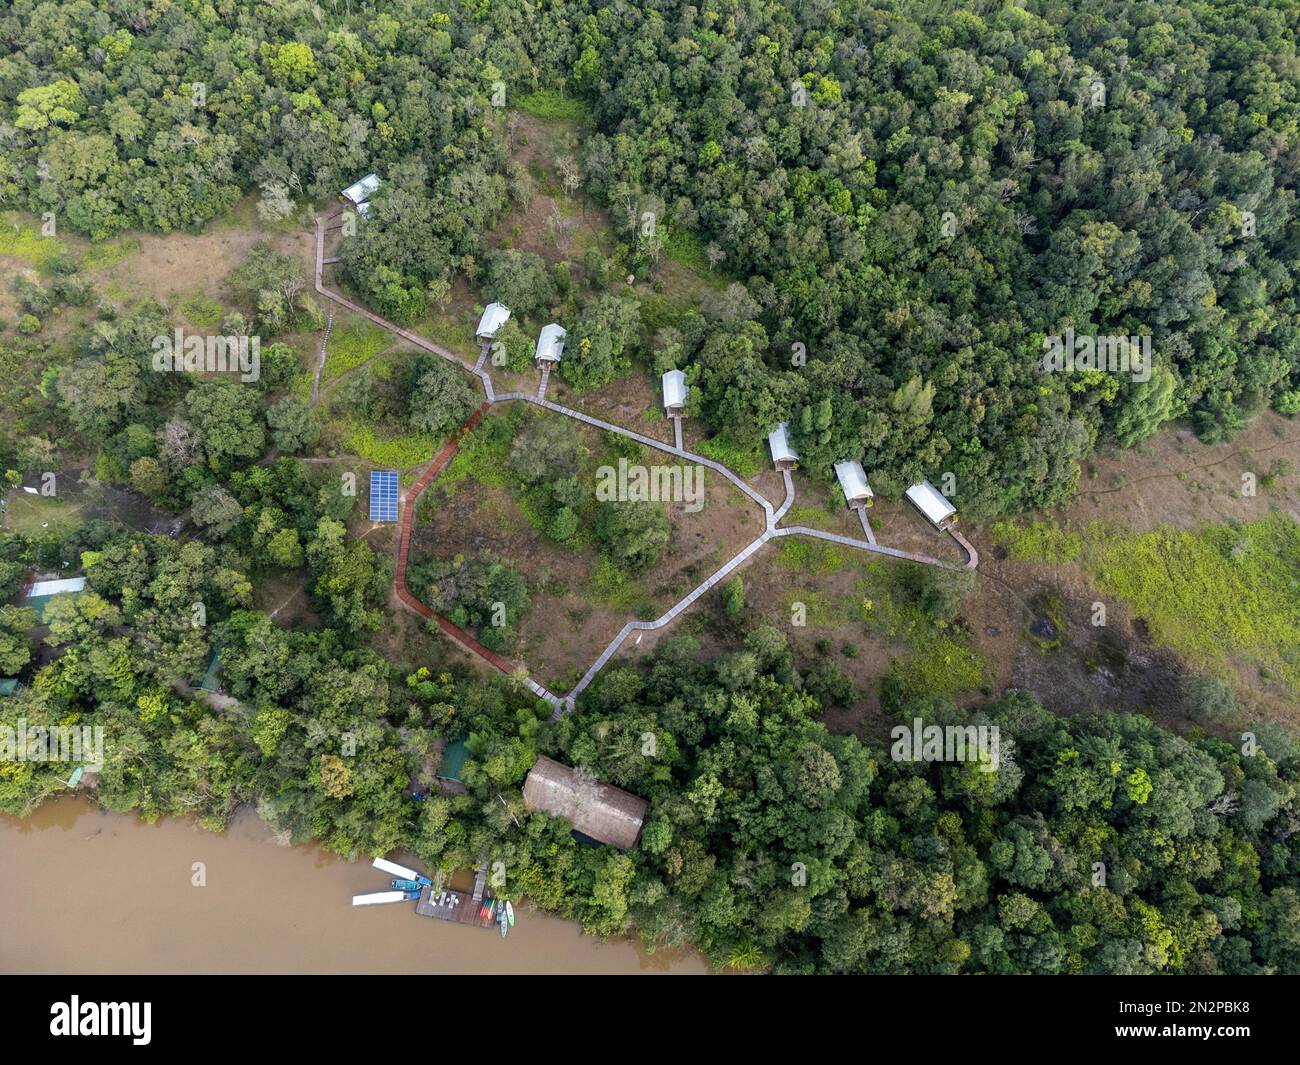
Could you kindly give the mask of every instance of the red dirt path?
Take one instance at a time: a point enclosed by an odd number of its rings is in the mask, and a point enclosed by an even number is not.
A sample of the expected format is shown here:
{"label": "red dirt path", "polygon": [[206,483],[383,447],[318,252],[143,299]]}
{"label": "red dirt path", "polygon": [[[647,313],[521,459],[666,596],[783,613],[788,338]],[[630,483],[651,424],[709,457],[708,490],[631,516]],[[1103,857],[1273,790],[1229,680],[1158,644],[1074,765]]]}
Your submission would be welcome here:
{"label": "red dirt path", "polygon": [[438,454],[432,460],[421,476],[405,495],[400,530],[395,585],[398,597],[404,605],[422,617],[434,619],[442,631],[466,649],[487,661],[504,673],[510,674],[515,667],[508,659],[484,646],[470,634],[434,611],[411,592],[406,583],[406,574],[411,532],[417,499],[455,454],[465,434],[474,428],[490,407],[486,402],[475,410],[465,424],[461,426]]}

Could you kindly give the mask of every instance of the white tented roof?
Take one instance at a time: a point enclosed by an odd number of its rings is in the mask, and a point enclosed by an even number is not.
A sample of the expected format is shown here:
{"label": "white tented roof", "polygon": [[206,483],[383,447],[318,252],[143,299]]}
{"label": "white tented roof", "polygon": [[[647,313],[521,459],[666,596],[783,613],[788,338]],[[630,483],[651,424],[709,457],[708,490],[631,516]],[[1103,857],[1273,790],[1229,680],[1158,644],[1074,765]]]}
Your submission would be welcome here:
{"label": "white tented roof", "polygon": [[683,371],[676,369],[663,374],[662,381],[664,406],[668,408],[684,405],[687,392],[686,377]]}
{"label": "white tented roof", "polygon": [[367,175],[343,191],[344,197],[354,203],[360,205],[369,199],[380,187],[380,179],[373,173]]}
{"label": "white tented roof", "polygon": [[357,212],[364,218],[368,217],[371,206],[370,202],[363,202],[358,204],[357,205]]}
{"label": "white tented roof", "polygon": [[79,592],[84,590],[87,579],[83,576],[74,578],[39,581],[33,583],[28,593],[28,598],[35,598],[65,593]]}
{"label": "white tented roof", "polygon": [[834,469],[847,501],[865,498],[873,498],[874,494],[867,481],[864,469],[857,460],[847,460],[835,464]]}
{"label": "white tented roof", "polygon": [[797,461],[798,455],[790,445],[788,437],[788,423],[782,421],[774,431],[769,434],[768,440],[773,462],[790,461]]}
{"label": "white tented roof", "polygon": [[932,523],[937,524],[955,513],[955,509],[944,496],[927,480],[908,488],[906,492],[907,497]]}
{"label": "white tented roof", "polygon": [[541,331],[536,346],[535,359],[542,361],[559,362],[564,349],[567,333],[564,328],[555,323],[547,324]]}
{"label": "white tented roof", "polygon": [[510,317],[511,313],[508,307],[502,304],[494,302],[487,305],[483,312],[476,331],[476,337],[494,337],[499,330]]}

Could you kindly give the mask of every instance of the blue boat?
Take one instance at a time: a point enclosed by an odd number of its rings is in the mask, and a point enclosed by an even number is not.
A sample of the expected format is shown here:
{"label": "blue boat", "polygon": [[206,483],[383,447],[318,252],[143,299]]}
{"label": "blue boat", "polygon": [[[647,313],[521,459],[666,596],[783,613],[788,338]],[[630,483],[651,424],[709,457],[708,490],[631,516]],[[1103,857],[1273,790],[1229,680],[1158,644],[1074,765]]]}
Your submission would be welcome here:
{"label": "blue boat", "polygon": [[418,880],[395,879],[390,882],[393,889],[409,892],[412,891],[419,892],[423,886]]}

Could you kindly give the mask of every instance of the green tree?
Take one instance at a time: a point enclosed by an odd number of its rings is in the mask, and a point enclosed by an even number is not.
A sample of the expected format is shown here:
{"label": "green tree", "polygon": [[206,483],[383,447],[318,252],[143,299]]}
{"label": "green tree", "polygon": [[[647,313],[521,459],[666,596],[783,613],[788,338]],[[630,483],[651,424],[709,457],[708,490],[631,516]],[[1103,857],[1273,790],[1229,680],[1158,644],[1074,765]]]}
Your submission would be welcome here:
{"label": "green tree", "polygon": [[296,397],[291,396],[281,400],[268,409],[266,418],[275,446],[283,452],[292,454],[311,449],[319,439],[320,428],[313,411],[307,403]]}
{"label": "green tree", "polygon": [[424,356],[415,363],[410,394],[410,423],[418,431],[441,435],[449,433],[466,421],[476,405],[476,397],[468,380],[463,372],[444,360],[435,356]]}
{"label": "green tree", "polygon": [[639,342],[640,319],[639,314],[640,305],[637,300],[614,295],[604,295],[588,308],[570,333],[560,368],[563,376],[577,391],[590,391],[609,383],[630,369],[633,355]]}
{"label": "green tree", "polygon": [[0,606],[0,676],[10,677],[19,673],[31,659],[31,648],[27,633],[37,625],[36,611],[11,605]]}

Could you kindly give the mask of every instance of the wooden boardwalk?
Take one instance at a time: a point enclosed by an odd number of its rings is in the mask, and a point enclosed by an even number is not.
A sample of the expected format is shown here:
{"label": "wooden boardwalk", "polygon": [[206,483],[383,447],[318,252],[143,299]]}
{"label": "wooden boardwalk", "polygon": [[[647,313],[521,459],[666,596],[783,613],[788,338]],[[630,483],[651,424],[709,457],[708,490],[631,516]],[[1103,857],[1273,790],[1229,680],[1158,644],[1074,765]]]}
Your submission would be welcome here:
{"label": "wooden boardwalk", "polygon": [[[765,531],[653,622],[628,621],[565,698],[560,698],[532,679],[524,681],[530,690],[553,706],[552,720],[572,710],[577,699],[633,632],[659,629],[673,620],[741,566],[771,539],[791,535],[804,535],[895,558],[950,569],[963,568],[922,554],[878,545],[864,509],[858,511],[866,541],[803,526],[777,527],[793,503],[795,493],[790,470],[782,469],[786,497],[779,510],[774,510],[770,501],[723,464],[683,448],[680,418],[674,418],[674,444],[670,444],[545,399],[551,365],[544,366],[537,394],[514,392],[496,394],[486,363],[491,341],[481,341],[478,357],[472,368],[450,350],[387,320],[324,286],[322,278],[324,264],[338,262],[338,257],[324,257],[325,223],[317,216],[315,286],[317,293],[359,314],[384,329],[477,375],[484,389],[485,401],[429,464],[406,495],[400,526],[395,589],[401,603],[421,616],[434,619],[442,631],[465,648],[508,675],[515,675],[514,663],[481,645],[474,637],[425,605],[406,586],[406,571],[415,501],[453,456],[465,434],[474,428],[493,403],[512,401],[527,402],[600,429],[628,437],[652,449],[715,470],[764,510]],[[947,531],[968,556],[964,569],[978,567],[978,552],[961,534],[949,527]],[[479,904],[472,899],[475,921],[462,921],[459,917],[436,911],[422,914],[465,923],[475,923]],[[457,910],[457,906],[429,904],[430,911]]]}
{"label": "wooden boardwalk", "polygon": [[862,527],[867,540],[872,545],[876,545],[876,539],[867,514],[867,508],[859,505],[856,509]]}
{"label": "wooden boardwalk", "polygon": [[418,915],[460,924],[488,928],[496,926],[495,917],[491,918],[480,916],[483,904],[482,899],[475,899],[470,892],[436,889],[432,886],[425,886],[422,890],[415,909]]}

